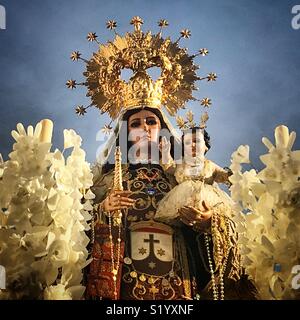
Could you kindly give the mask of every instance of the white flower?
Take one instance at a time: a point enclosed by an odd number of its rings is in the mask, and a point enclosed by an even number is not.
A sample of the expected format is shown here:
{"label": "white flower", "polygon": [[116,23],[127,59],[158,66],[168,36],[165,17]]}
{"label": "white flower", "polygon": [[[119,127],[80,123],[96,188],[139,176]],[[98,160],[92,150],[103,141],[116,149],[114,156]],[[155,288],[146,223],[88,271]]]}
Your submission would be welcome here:
{"label": "white flower", "polygon": [[[264,180],[264,184],[266,187],[266,191],[274,197],[282,192],[282,185],[281,181],[272,181]],[[263,170],[258,174],[259,177]]]}
{"label": "white flower", "polygon": [[83,208],[84,210],[88,211],[92,211],[93,209],[93,207],[90,201],[88,200],[84,203]]}
{"label": "white flower", "polygon": [[239,183],[240,183],[243,177],[243,174],[242,173],[238,171],[239,172],[233,172],[233,173],[230,177],[229,175],[229,179],[232,184]]}
{"label": "white flower", "polygon": [[284,164],[284,168],[282,173],[285,180],[298,180],[298,179],[300,175],[300,151],[292,151],[294,152],[290,152],[290,156],[288,161]]}
{"label": "white flower", "polygon": [[266,190],[266,185],[260,182],[253,182],[251,186],[251,189],[254,195],[255,196],[259,198]]}
{"label": "white flower", "polygon": [[65,160],[63,155],[59,150],[55,150],[55,151],[51,159],[51,170],[53,171],[58,170],[65,166]]}
{"label": "white flower", "polygon": [[229,178],[232,183],[233,183],[230,189],[232,197],[235,201],[242,201],[245,206],[255,206],[256,202],[257,202],[256,198],[251,189],[253,184],[258,185],[256,184],[261,182],[260,181],[257,177],[254,169],[251,170],[246,172],[242,174],[240,173],[236,174],[236,173],[231,177]]}
{"label": "white flower", "polygon": [[57,191],[53,188],[51,188],[49,192],[47,201],[47,205],[49,209],[49,210],[54,211],[57,207],[57,206],[59,199],[59,195]]}
{"label": "white flower", "polygon": [[285,125],[281,125],[277,127],[276,127],[275,131],[275,135],[276,147],[279,148],[286,148],[289,142],[289,131],[288,127],[284,126]]}
{"label": "white flower", "polygon": [[[89,240],[84,231],[90,228],[88,222],[91,218],[90,212],[93,208],[92,204],[94,196],[89,189],[92,184],[92,175],[89,164],[85,160],[85,152],[80,148],[81,138],[72,130],[65,130],[65,148],[74,147],[70,156],[66,160],[60,150],[50,153],[51,144],[39,142],[41,126],[37,124],[35,131],[31,125],[26,130],[22,124],[18,124],[17,129],[12,134],[16,142],[13,147],[13,151],[9,154],[10,160],[0,163],[0,215],[7,215],[6,223],[7,228],[0,228],[0,262],[6,266],[8,275],[8,287],[16,280],[23,285],[17,297],[14,292],[8,293],[8,297],[13,298],[29,297],[33,299],[39,298],[44,291],[44,299],[80,299],[85,289],[81,284],[83,275],[82,270],[89,262],[87,247]],[[34,290],[25,288],[25,284],[31,283],[31,275],[36,275]],[[82,194],[83,189],[87,192],[84,200]]]}
{"label": "white flower", "polygon": [[76,134],[76,133],[73,129],[67,130],[66,128],[63,132],[64,136],[64,148],[67,149],[71,147],[80,147],[81,145],[82,140],[80,136]]}
{"label": "white flower", "polygon": [[95,199],[96,196],[95,195],[91,190],[89,190],[85,193],[84,198],[87,200],[91,200]]}
{"label": "white flower", "polygon": [[291,190],[289,190],[280,194],[280,203],[283,207],[290,208],[300,209],[300,183],[296,183],[293,187],[295,187]]}
{"label": "white flower", "polygon": [[294,132],[291,132],[289,139],[289,140],[286,147],[287,147],[288,150],[291,150],[293,146],[296,139],[296,132],[292,131]]}
{"label": "white flower", "polygon": [[32,126],[29,126],[27,129],[27,134],[23,124],[19,123],[17,125],[17,131],[13,130],[12,133],[12,137],[17,141],[15,142],[19,142],[20,137],[26,136],[26,135],[30,137],[35,139],[39,139],[42,128],[42,127],[41,123],[38,123],[35,128],[34,130]]}
{"label": "white flower", "polygon": [[54,285],[46,288],[44,291],[44,299],[47,300],[72,300],[72,296],[70,291],[68,289],[67,290],[63,284],[57,284],[59,285]]}
{"label": "white flower", "polygon": [[35,250],[35,251],[39,251],[41,249],[40,248],[44,247],[43,242],[49,231],[49,228],[46,226],[36,226],[32,228],[32,232],[30,233],[25,234],[23,238],[25,243],[26,247],[28,247]]}
{"label": "white flower", "polygon": [[58,268],[62,266],[63,264],[67,263],[69,259],[70,251],[69,244],[62,240],[55,240],[50,246],[48,255],[53,266]]}
{"label": "white flower", "polygon": [[240,145],[237,150],[232,154],[232,162],[241,163],[250,163],[249,156],[249,150],[250,150],[248,145]]}
{"label": "white flower", "polygon": [[71,155],[72,156],[67,159],[70,161],[76,161],[80,160],[83,161],[85,159],[86,155],[85,151],[82,149],[77,145],[75,145]]}
{"label": "white flower", "polygon": [[84,166],[86,167],[82,167],[82,174],[79,179],[79,180],[82,185],[82,187],[86,189],[90,187],[93,183],[93,176],[91,172],[90,171],[90,167],[88,166]]}
{"label": "white flower", "polygon": [[263,137],[263,142],[268,149],[269,153],[259,157],[266,167],[258,173],[253,170],[242,173],[240,163],[244,162],[243,151],[233,153],[231,167],[233,174],[230,178],[232,185],[230,189],[232,198],[237,201],[243,207],[236,206],[237,215],[242,211],[249,210],[248,214],[244,216],[245,222],[237,216],[233,219],[237,224],[237,229],[240,233],[239,242],[243,255],[242,260],[247,271],[255,281],[263,299],[280,299],[294,297],[290,287],[291,277],[290,270],[293,265],[299,264],[300,240],[299,234],[300,230],[300,212],[299,207],[300,189],[299,185],[300,167],[300,150],[291,151],[296,135],[293,131],[290,135],[286,126],[280,126],[275,129],[275,146],[268,139]]}
{"label": "white flower", "polygon": [[280,163],[286,163],[288,162],[290,157],[290,153],[287,149],[283,148],[275,148],[268,154],[267,154],[260,156],[260,159],[266,166],[274,168],[277,168]]}
{"label": "white flower", "polygon": [[263,181],[265,182],[274,181],[281,181],[281,170],[278,168],[270,167],[268,167],[259,172],[257,176]]}
{"label": "white flower", "polygon": [[271,150],[275,147],[274,146],[268,138],[264,137],[262,139],[263,144],[269,149],[267,150]]}
{"label": "white flower", "polygon": [[266,214],[271,214],[274,203],[274,199],[270,194],[265,192],[260,196],[258,201],[257,204],[256,208],[257,212],[263,212]]}
{"label": "white flower", "polygon": [[67,202],[63,203],[66,209],[65,211],[64,209],[59,207],[59,205],[58,204],[57,208],[51,215],[53,219],[54,223],[57,228],[63,228],[61,229],[66,230],[71,226],[70,222],[72,221],[71,211],[71,208],[66,206],[67,203],[72,207],[73,203],[74,202],[71,202],[69,198],[68,198]]}

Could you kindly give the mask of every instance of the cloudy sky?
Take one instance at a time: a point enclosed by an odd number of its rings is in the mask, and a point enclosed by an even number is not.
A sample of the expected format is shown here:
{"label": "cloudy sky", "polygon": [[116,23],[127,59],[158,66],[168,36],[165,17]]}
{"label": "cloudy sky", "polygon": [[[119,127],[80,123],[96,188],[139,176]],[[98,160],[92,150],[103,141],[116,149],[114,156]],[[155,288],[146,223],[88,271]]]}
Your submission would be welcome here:
{"label": "cloudy sky", "polygon": [[[199,90],[195,95],[199,98],[209,96],[213,101],[208,128],[212,141],[212,148],[207,156],[223,166],[229,165],[230,155],[241,144],[250,144],[251,156],[254,166],[261,167],[258,156],[266,151],[261,142],[263,135],[273,139],[274,128],[280,124],[284,124],[299,134],[295,148],[300,149],[300,86],[300,29],[296,30],[292,28],[292,8],[298,1],[282,0],[165,0],[123,0],[71,0],[0,0],[0,4],[6,8],[6,30],[0,30],[0,152],[6,160],[14,142],[9,134],[19,121],[25,125],[34,124],[44,118],[51,118],[55,123],[53,148],[62,148],[62,133],[64,128],[73,128],[82,136],[84,149],[90,162],[94,161],[99,144],[96,140],[96,133],[109,118],[100,115],[97,109],[90,109],[87,115],[81,119],[74,112],[74,106],[81,104],[89,104],[84,87],[80,87],[73,92],[65,88],[66,79],[73,78],[83,80],[84,64],[72,62],[69,57],[72,50],[78,50],[88,59],[98,47],[86,41],[87,32],[97,32],[100,41],[105,42],[113,38],[113,33],[105,28],[105,22],[110,19],[117,20],[120,35],[133,28],[128,24],[133,16],[140,15],[144,20],[143,30],[157,31],[157,21],[163,18],[169,20],[169,26],[163,34],[176,40],[181,29],[187,28],[192,31],[192,37],[181,42],[182,46],[188,48],[191,54],[204,47],[208,48],[210,52],[209,56],[197,60],[201,65],[199,76],[214,70],[219,77],[217,82],[212,84],[201,82]],[[199,114],[200,106],[189,103],[190,108]]]}

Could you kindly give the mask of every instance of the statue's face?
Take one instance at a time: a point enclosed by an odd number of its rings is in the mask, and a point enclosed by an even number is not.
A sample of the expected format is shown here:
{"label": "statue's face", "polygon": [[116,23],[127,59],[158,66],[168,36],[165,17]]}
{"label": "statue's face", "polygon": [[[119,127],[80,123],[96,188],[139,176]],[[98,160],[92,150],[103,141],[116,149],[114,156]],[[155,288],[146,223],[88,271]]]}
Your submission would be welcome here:
{"label": "statue's face", "polygon": [[128,132],[130,141],[134,144],[145,145],[145,144],[158,143],[159,139],[159,135],[161,127],[160,119],[152,112],[148,110],[142,110],[130,116],[128,120]]}
{"label": "statue's face", "polygon": [[184,136],[184,155],[190,157],[203,156],[207,150],[207,147],[205,143],[204,136],[201,130],[197,130],[196,133],[185,133]]}

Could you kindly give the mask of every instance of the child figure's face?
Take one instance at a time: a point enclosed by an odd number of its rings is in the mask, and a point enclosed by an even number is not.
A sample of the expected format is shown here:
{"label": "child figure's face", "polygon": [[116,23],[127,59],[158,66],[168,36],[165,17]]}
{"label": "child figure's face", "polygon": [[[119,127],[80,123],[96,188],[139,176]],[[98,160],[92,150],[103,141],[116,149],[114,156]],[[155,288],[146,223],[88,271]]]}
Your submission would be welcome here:
{"label": "child figure's face", "polygon": [[208,149],[206,145],[205,144],[204,136],[201,130],[198,130],[194,133],[185,133],[184,136],[184,156],[187,157],[191,157],[193,158],[197,156],[198,157],[203,157],[205,153]]}

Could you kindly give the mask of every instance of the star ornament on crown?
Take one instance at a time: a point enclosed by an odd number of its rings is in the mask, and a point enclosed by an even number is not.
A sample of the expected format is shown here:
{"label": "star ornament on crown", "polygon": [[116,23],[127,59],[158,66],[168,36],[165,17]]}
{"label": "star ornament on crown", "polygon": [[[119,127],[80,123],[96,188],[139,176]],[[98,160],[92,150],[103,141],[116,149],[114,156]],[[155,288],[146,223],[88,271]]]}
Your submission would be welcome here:
{"label": "star ornament on crown", "polygon": [[[86,107],[81,105],[76,108],[77,115],[84,115],[89,107],[94,106],[101,110],[101,114],[108,113],[111,119],[115,120],[124,110],[140,106],[148,106],[161,109],[163,105],[172,117],[181,108],[185,108],[185,104],[190,100],[198,101],[204,106],[208,106],[212,103],[208,97],[200,100],[193,97],[193,91],[197,89],[194,83],[199,80],[215,81],[218,76],[214,73],[210,73],[205,77],[199,77],[196,73],[199,66],[193,63],[196,56],[205,56],[209,53],[206,48],[199,50],[197,54],[189,55],[186,48],[179,48],[179,41],[183,38],[190,38],[191,32],[187,29],[182,30],[178,39],[173,43],[169,37],[163,39],[161,30],[169,25],[165,18],[158,22],[159,29],[158,33],[152,35],[151,31],[144,32],[140,29],[144,21],[136,15],[129,23],[134,26],[133,32],[129,32],[122,36],[116,32],[117,24],[113,19],[106,23],[107,28],[114,31],[115,37],[113,41],[108,41],[105,45],[99,42],[96,33],[88,33],[87,41],[98,43],[99,48],[90,60],[83,59],[78,51],[71,52],[71,60],[76,61],[81,60],[86,63],[86,70],[83,74],[87,80],[79,84],[74,80],[68,80],[66,84],[68,88],[73,89],[78,85],[85,85],[88,90],[87,94],[91,99],[91,104]],[[155,82],[146,71],[157,66],[161,71],[160,75]],[[134,75],[127,81],[121,78],[121,72],[125,69],[130,69]]]}

